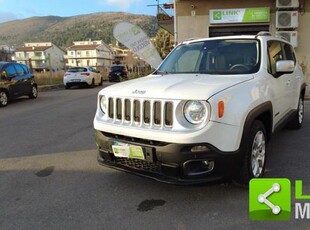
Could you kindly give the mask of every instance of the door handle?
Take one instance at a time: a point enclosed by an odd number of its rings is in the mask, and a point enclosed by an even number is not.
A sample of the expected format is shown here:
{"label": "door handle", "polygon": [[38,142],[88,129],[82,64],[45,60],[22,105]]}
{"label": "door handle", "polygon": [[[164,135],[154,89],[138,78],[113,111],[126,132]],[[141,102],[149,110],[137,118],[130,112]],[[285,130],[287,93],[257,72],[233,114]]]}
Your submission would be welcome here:
{"label": "door handle", "polygon": [[288,86],[291,84],[291,80],[287,80],[286,83],[287,87]]}

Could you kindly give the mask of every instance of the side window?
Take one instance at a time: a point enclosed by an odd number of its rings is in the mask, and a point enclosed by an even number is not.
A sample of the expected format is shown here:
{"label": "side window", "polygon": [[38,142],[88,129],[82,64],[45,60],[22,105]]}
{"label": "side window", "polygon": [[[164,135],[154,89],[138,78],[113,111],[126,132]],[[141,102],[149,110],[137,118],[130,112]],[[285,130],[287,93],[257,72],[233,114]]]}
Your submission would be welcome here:
{"label": "side window", "polygon": [[286,60],[290,60],[294,61],[295,65],[296,63],[296,59],[294,51],[292,46],[286,43],[283,43],[284,50],[286,58]]}
{"label": "side window", "polygon": [[25,71],[24,70],[20,64],[15,64],[16,72],[17,72],[17,76],[21,76],[25,75]]}
{"label": "side window", "polygon": [[270,70],[272,75],[275,75],[276,73],[276,62],[280,60],[284,60],[284,56],[281,45],[281,42],[277,41],[269,41],[268,44],[268,52],[270,64]]}
{"label": "side window", "polygon": [[12,77],[16,76],[16,70],[14,66],[15,65],[8,65],[10,66],[6,67],[6,72],[8,77]]}
{"label": "side window", "polygon": [[27,66],[25,65],[21,65],[21,66],[24,70],[25,74],[29,73],[29,70]]}

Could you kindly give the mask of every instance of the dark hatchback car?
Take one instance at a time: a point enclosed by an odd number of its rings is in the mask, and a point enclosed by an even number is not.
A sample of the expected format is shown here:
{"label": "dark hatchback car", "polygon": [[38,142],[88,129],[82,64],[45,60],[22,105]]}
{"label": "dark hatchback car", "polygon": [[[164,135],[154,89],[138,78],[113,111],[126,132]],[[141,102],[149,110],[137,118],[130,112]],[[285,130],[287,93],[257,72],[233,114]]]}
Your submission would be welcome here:
{"label": "dark hatchback car", "polygon": [[38,95],[37,84],[35,83],[34,76],[30,71],[26,65],[12,62],[0,62],[0,107],[3,107],[7,105],[10,99],[19,97],[23,96],[27,96],[30,98],[37,98]]}
{"label": "dark hatchback car", "polygon": [[109,74],[109,82],[120,82],[128,79],[127,74],[127,69],[125,65],[119,64],[117,65],[112,65]]}

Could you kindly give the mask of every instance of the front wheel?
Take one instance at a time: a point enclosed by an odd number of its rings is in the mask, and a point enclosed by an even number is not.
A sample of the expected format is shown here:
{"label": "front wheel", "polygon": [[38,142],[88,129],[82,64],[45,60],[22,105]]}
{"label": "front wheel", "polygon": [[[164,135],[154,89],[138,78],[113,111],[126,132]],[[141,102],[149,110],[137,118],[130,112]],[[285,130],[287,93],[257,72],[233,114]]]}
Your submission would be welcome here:
{"label": "front wheel", "polygon": [[8,103],[8,97],[7,93],[3,90],[0,90],[0,107],[5,107]]}
{"label": "front wheel", "polygon": [[262,122],[258,120],[255,120],[252,125],[249,135],[246,137],[245,150],[242,161],[241,167],[235,179],[236,182],[243,185],[248,185],[248,182],[253,178],[259,178],[263,176],[265,168],[266,160],[266,131],[264,126]]}
{"label": "front wheel", "polygon": [[29,95],[29,98],[33,99],[37,98],[38,94],[38,91],[36,86],[34,85],[33,84],[31,91]]}

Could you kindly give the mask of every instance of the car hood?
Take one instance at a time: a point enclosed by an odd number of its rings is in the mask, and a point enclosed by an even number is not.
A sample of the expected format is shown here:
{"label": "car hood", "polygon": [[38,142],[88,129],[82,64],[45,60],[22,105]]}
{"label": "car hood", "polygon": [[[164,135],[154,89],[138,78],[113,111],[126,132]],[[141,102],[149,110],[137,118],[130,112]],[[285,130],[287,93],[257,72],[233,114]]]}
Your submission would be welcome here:
{"label": "car hood", "polygon": [[115,84],[105,88],[99,93],[102,95],[107,95],[113,97],[127,97],[150,98],[166,99],[193,100],[205,100],[209,98],[220,91],[249,80],[253,79],[253,75],[218,75],[196,74],[167,74],[165,75],[151,75],[137,79]]}

